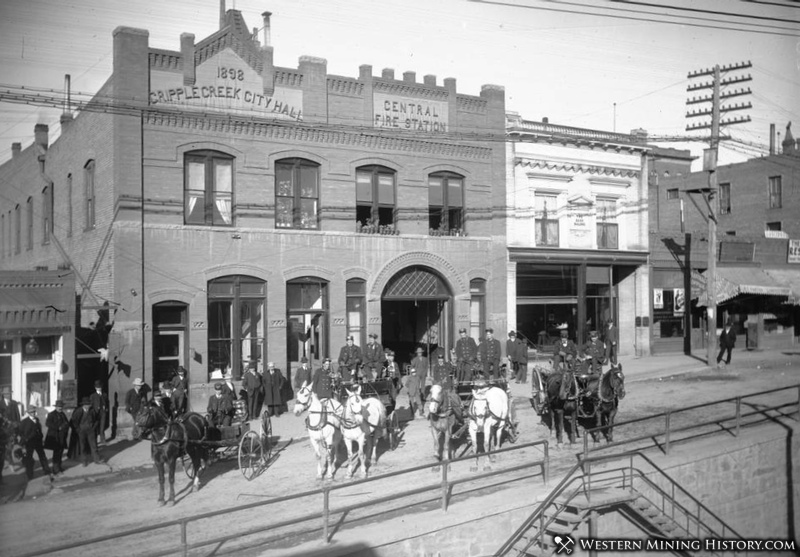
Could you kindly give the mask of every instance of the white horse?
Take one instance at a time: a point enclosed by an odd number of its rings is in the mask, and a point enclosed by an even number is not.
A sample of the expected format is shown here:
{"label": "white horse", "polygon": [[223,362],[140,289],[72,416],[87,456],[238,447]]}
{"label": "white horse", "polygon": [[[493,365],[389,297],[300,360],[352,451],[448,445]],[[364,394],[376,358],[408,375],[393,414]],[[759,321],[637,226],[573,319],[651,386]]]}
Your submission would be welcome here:
{"label": "white horse", "polygon": [[[478,453],[477,436],[479,431],[483,433],[483,443],[484,453],[488,454],[489,461],[494,462],[495,457],[490,453],[498,445],[504,429],[511,426],[509,419],[509,402],[507,393],[503,389],[496,387],[481,387],[472,390],[472,400],[470,404],[468,413],[469,421],[469,432],[473,451],[476,457],[475,467],[471,467],[471,471],[477,471],[479,459]],[[484,469],[490,469],[490,465],[486,464]]]}
{"label": "white horse", "polygon": [[297,394],[293,413],[298,416],[303,412],[307,410],[306,426],[311,444],[316,454],[318,471],[317,478],[322,480],[327,464],[327,479],[333,479],[335,461],[337,449],[342,440],[341,423],[343,408],[339,402],[333,399],[321,399],[313,392],[308,384],[304,382]]}
{"label": "white horse", "polygon": [[[367,465],[371,462],[377,463],[377,439],[386,437],[386,409],[384,405],[379,399],[371,397],[365,398],[361,396],[361,386],[357,385],[353,390],[346,389],[347,397],[344,406],[344,417],[342,423],[342,432],[348,452],[349,476],[353,476],[355,465],[352,447],[354,442],[358,444],[358,450],[357,457],[360,464],[363,477],[367,477],[368,473]],[[372,454],[371,459],[365,456],[365,446],[369,454],[370,445]]]}

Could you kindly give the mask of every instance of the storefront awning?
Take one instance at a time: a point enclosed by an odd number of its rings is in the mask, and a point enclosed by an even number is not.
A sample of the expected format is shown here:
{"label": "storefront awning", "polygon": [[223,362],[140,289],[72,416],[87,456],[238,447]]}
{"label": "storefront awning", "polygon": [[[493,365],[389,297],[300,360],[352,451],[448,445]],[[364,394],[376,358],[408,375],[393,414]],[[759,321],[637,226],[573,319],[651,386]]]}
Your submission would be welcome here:
{"label": "storefront awning", "polygon": [[[716,304],[721,304],[739,295],[757,295],[790,297],[792,293],[789,287],[778,282],[758,267],[718,267],[716,271]],[[694,273],[692,279],[693,286],[692,291],[693,296],[697,295],[698,300],[697,306],[708,306],[708,300],[706,288],[707,270],[700,274]]]}
{"label": "storefront awning", "polygon": [[6,271],[0,273],[0,335],[5,338],[19,336],[40,336],[57,335],[71,330],[74,324],[75,314],[75,296],[74,277],[67,271]]}
{"label": "storefront awning", "polygon": [[765,269],[764,272],[771,277],[778,283],[788,286],[791,290],[791,294],[786,302],[793,305],[800,305],[800,268],[797,269]]}

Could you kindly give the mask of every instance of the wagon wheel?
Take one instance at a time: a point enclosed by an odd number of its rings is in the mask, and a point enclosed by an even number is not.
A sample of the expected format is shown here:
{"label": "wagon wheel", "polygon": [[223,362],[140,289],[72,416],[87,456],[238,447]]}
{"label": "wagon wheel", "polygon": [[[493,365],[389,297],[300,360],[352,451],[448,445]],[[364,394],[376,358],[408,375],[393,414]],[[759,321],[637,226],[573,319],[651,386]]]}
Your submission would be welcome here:
{"label": "wagon wheel", "polygon": [[387,424],[386,426],[388,431],[389,437],[390,450],[393,451],[397,448],[399,441],[400,426],[398,417],[396,411],[392,411],[389,415],[387,419]]}
{"label": "wagon wheel", "polygon": [[268,412],[264,411],[262,415],[262,429],[260,439],[264,454],[263,453],[264,464],[268,463],[271,457],[272,449],[272,428],[271,419]]}
{"label": "wagon wheel", "polygon": [[262,466],[264,455],[264,449],[261,443],[260,436],[255,432],[251,430],[246,432],[240,440],[239,444],[238,461],[240,470],[245,478],[249,481],[253,479],[260,471]]}
{"label": "wagon wheel", "polygon": [[546,393],[540,372],[535,367],[532,376],[532,404],[537,415],[541,415],[545,409]]}
{"label": "wagon wheel", "polygon": [[196,472],[192,460],[188,454],[189,453],[184,452],[181,456],[181,461],[184,471],[190,480],[195,480]]}

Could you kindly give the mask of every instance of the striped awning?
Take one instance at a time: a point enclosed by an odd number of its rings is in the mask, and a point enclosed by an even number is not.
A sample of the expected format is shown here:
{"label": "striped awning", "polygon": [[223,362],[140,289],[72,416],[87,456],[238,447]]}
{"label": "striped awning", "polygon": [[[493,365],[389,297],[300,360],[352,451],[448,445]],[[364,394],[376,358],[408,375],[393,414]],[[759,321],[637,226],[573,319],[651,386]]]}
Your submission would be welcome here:
{"label": "striped awning", "polygon": [[[792,296],[792,292],[789,286],[778,282],[767,274],[759,267],[718,267],[716,271],[716,303],[719,305],[740,295],[754,295],[788,297]],[[697,306],[708,306],[707,285],[707,270],[701,274],[696,274],[692,276],[693,288],[693,296],[695,292],[694,285],[697,285],[698,300]]]}

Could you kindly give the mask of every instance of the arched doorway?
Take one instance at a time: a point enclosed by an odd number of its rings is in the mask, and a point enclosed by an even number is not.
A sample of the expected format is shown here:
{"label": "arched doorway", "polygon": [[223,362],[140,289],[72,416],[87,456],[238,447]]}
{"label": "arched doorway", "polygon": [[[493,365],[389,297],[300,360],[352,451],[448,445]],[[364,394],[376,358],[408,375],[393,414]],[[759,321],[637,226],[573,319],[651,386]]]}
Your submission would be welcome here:
{"label": "arched doorway", "polygon": [[381,334],[383,347],[393,349],[396,354],[396,361],[403,365],[411,361],[417,348],[422,347],[428,356],[439,347],[449,353],[452,334],[452,293],[444,279],[431,269],[423,266],[412,266],[399,271],[388,283],[384,290],[381,300],[382,329]]}

